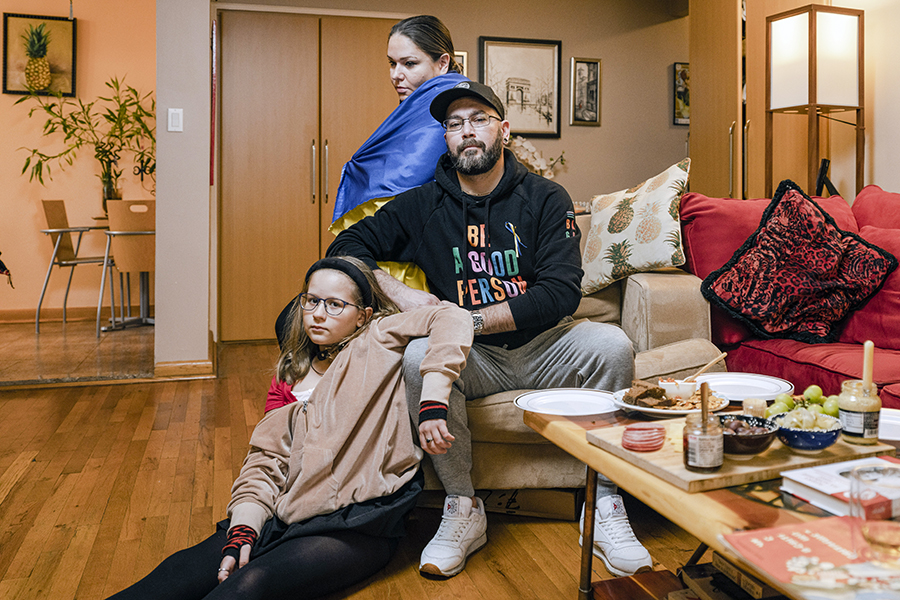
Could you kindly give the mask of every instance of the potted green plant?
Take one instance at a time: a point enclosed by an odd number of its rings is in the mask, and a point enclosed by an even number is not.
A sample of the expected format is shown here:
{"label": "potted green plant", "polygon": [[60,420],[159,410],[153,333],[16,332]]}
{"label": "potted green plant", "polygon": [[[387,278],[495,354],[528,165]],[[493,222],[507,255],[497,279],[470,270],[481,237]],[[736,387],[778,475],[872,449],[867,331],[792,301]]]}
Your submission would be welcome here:
{"label": "potted green plant", "polygon": [[95,158],[100,164],[100,178],[103,190],[103,209],[105,215],[107,199],[121,199],[119,180],[123,172],[120,162],[124,154],[132,154],[136,165],[134,171],[144,183],[146,177],[151,187],[150,192],[155,194],[155,138],[156,128],[155,117],[156,107],[152,92],[143,95],[114,76],[106,85],[111,91],[108,97],[100,97],[93,101],[86,103],[79,99],[64,98],[61,93],[45,96],[30,93],[15,103],[37,102],[28,112],[29,119],[36,111],[48,117],[43,126],[43,136],[62,135],[64,147],[57,152],[45,152],[35,148],[22,148],[29,152],[22,170],[23,174],[30,169],[29,181],[37,180],[43,185],[45,172],[48,178],[52,178],[51,165],[55,163],[61,169],[72,165],[79,149],[86,145],[93,148]]}

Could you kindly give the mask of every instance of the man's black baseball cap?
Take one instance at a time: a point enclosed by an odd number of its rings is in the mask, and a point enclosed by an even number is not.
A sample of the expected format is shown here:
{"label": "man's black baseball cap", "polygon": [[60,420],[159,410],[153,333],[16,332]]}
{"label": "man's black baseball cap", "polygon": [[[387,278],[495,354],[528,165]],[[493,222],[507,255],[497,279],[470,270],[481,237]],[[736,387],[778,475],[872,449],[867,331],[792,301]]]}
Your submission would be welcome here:
{"label": "man's black baseball cap", "polygon": [[483,101],[496,110],[501,119],[505,118],[504,106],[490,87],[482,83],[473,81],[464,81],[449,89],[442,92],[435,97],[430,106],[430,111],[433,117],[439,122],[443,122],[446,118],[447,111],[451,103],[460,98],[467,97],[474,97]]}

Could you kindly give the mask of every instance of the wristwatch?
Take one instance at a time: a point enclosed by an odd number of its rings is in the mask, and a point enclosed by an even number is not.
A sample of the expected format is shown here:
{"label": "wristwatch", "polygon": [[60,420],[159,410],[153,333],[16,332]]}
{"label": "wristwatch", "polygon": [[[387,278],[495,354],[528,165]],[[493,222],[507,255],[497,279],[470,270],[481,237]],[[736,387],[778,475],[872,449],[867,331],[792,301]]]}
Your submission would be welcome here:
{"label": "wristwatch", "polygon": [[481,335],[484,327],[484,322],[483,315],[478,312],[472,312],[471,314],[473,321],[473,325],[474,335]]}

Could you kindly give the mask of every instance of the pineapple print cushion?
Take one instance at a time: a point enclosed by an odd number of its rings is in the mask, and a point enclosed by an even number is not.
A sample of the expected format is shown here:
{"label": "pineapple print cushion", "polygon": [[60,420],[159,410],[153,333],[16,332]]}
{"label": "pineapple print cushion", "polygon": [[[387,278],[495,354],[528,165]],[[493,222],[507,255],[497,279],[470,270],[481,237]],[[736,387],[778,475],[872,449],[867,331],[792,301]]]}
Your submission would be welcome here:
{"label": "pineapple print cushion", "polygon": [[585,295],[593,293],[620,279],[635,273],[685,264],[685,256],[682,248],[679,212],[680,199],[687,187],[690,159],[686,158],[654,177],[634,187],[609,194],[596,195],[591,201],[591,226],[587,239],[582,262],[584,273],[581,290]]}

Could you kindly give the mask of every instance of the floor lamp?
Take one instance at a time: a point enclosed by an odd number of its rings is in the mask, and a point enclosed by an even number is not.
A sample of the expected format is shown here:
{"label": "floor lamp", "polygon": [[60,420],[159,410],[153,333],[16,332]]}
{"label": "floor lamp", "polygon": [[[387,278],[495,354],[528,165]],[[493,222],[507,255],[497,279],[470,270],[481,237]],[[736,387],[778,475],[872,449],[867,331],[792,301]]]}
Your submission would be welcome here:
{"label": "floor lamp", "polygon": [[[862,10],[820,5],[812,5],[766,17],[766,196],[772,198],[773,189],[774,113],[806,114],[808,119],[808,192],[812,193],[815,188],[819,165],[820,121],[827,119],[854,126],[856,130],[856,193],[861,190],[863,183],[864,158],[864,18]],[[855,122],[832,116],[838,113],[855,113]]]}

